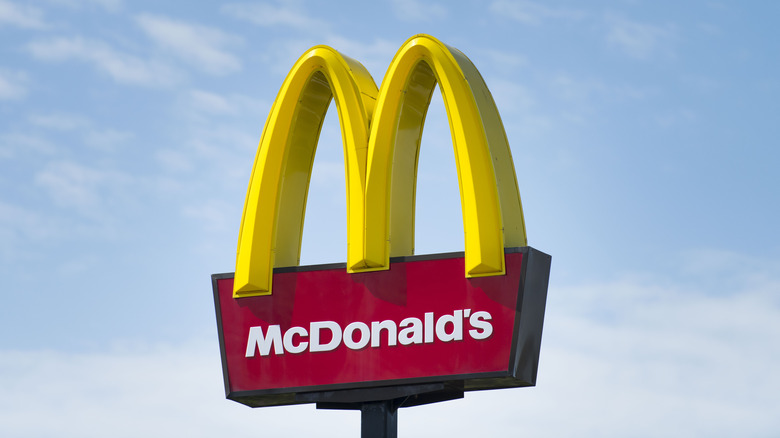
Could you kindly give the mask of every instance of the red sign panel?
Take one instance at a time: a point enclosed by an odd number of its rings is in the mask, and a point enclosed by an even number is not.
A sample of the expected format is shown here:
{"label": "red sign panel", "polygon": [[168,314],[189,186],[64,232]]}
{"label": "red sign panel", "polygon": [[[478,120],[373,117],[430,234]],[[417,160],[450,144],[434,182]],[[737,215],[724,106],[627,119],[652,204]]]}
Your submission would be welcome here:
{"label": "red sign panel", "polygon": [[534,385],[535,381],[550,262],[550,256],[528,247],[506,249],[506,275],[465,279],[463,254],[411,257],[393,261],[388,271],[349,274],[343,265],[275,269],[273,295],[233,299],[233,274],[216,274],[213,281],[227,397],[251,406],[263,406],[295,403],[292,393],[387,386],[431,382],[462,382],[465,390]]}

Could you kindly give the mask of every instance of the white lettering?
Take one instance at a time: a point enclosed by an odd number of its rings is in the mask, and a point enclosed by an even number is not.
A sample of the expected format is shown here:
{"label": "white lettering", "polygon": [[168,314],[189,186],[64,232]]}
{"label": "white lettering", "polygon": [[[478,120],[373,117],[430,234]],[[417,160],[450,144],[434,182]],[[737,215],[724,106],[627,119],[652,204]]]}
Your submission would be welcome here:
{"label": "white lettering", "polygon": [[491,336],[493,329],[492,324],[488,321],[492,319],[490,313],[483,311],[479,311],[472,314],[469,320],[470,325],[475,329],[469,330],[469,335],[474,339],[478,340],[485,339]]}
{"label": "white lettering", "polygon": [[424,343],[432,343],[434,339],[433,340],[434,328],[434,312],[428,312],[424,314]]}
{"label": "white lettering", "polygon": [[293,327],[285,332],[283,340],[284,349],[288,352],[293,353],[301,353],[305,351],[308,346],[308,342],[301,342],[297,345],[293,345],[293,336],[298,335],[302,337],[307,337],[308,335],[307,331],[302,327]]}
{"label": "white lettering", "polygon": [[265,356],[270,353],[271,346],[273,346],[274,354],[278,355],[283,353],[283,349],[279,347],[282,343],[281,334],[281,330],[279,325],[272,325],[268,327],[267,335],[263,335],[263,330],[261,326],[250,327],[245,357],[255,357],[255,351],[259,349],[260,355]]}
{"label": "white lettering", "polygon": [[398,341],[401,345],[420,344],[423,342],[423,324],[421,320],[417,318],[405,318],[399,325],[402,329],[398,335]]}
{"label": "white lettering", "polygon": [[[347,347],[353,350],[358,350],[367,346],[371,337],[371,334],[368,325],[362,322],[355,322],[348,324],[344,331],[343,340]],[[354,333],[356,329],[360,332],[360,338],[358,341],[354,341]]]}
{"label": "white lettering", "polygon": [[381,342],[381,330],[387,330],[388,342],[388,346],[395,346],[397,343],[397,330],[396,323],[391,320],[387,320],[380,322],[372,322],[371,327],[371,347],[379,347]]}
{"label": "white lettering", "polygon": [[[310,322],[310,352],[330,351],[333,350],[339,346],[342,340],[342,331],[340,326],[336,322],[330,321],[322,321],[318,322]],[[323,329],[331,331],[331,340],[326,344],[320,344],[320,338],[321,340],[320,331]]]}
{"label": "white lettering", "polygon": [[[463,310],[457,310],[451,315],[444,315],[439,318],[436,324],[436,337],[443,342],[458,341],[462,340],[463,334]],[[446,328],[448,323],[452,325],[452,331],[448,334]]]}

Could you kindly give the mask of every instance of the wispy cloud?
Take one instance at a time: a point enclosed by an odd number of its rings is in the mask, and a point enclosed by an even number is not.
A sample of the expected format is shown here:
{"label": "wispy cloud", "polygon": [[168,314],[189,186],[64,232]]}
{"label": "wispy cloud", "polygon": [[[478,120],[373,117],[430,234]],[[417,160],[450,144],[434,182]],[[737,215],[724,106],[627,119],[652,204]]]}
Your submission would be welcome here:
{"label": "wispy cloud", "polygon": [[676,28],[670,24],[661,25],[644,23],[626,18],[614,13],[608,13],[603,16],[603,23],[599,17],[581,10],[570,8],[549,6],[543,3],[523,0],[516,1],[504,0],[496,0],[490,4],[490,11],[496,15],[529,25],[539,25],[550,19],[558,19],[599,21],[598,27],[606,26],[606,41],[610,44],[631,57],[638,59],[647,59],[655,55],[672,53],[671,46],[676,36]]}
{"label": "wispy cloud", "polygon": [[162,49],[194,67],[207,73],[221,75],[239,71],[242,67],[240,60],[225,48],[241,43],[240,38],[228,34],[216,28],[192,24],[159,16],[141,15],[136,18],[137,23],[146,34]]}
{"label": "wispy cloud", "polygon": [[123,4],[123,0],[46,0],[50,3],[74,9],[82,8],[83,7],[93,5],[100,7],[108,11],[113,12],[119,11]]}
{"label": "wispy cloud", "polygon": [[234,114],[237,110],[236,106],[231,103],[228,98],[219,94],[209,92],[201,90],[191,90],[188,94],[187,99],[192,108],[199,112],[202,112],[214,114]]}
{"label": "wispy cloud", "polygon": [[564,72],[560,72],[549,77],[550,88],[555,96],[571,105],[588,106],[595,106],[594,102],[634,101],[644,99],[655,94],[652,90],[616,83],[606,83],[602,80],[598,79],[583,77]]}
{"label": "wispy cloud", "polygon": [[[305,415],[317,422],[321,437],[359,436],[359,416],[353,412],[317,411],[311,406],[287,407],[282,412],[278,409],[254,410],[224,398],[218,349],[209,333],[209,341],[188,342],[182,345],[145,345],[131,342],[119,344],[108,352],[70,353],[51,351],[2,351],[0,355],[0,386],[4,389],[0,394],[0,421],[4,433],[10,436],[52,436],[90,438],[110,436],[118,438],[145,436],[182,435],[207,438],[217,435],[250,437],[260,420],[264,436],[280,436],[304,434],[311,427],[309,422],[290,421],[289,415]],[[35,420],[43,413],[48,417],[46,421]]]}
{"label": "wispy cloud", "polygon": [[[235,3],[224,5],[220,10],[226,15],[263,27],[284,27],[296,30],[296,37],[287,37],[271,44],[261,54],[269,68],[279,73],[286,73],[296,60],[304,51],[317,44],[325,44],[362,63],[375,75],[383,75],[392,57],[402,41],[390,41],[380,38],[358,39],[345,37],[340,34],[327,22],[311,14],[298,1],[276,1],[278,2]],[[381,77],[374,77],[378,83]],[[420,8],[426,8],[420,3]]]}
{"label": "wispy cloud", "polygon": [[541,24],[545,19],[580,19],[586,16],[584,12],[575,9],[558,7],[553,7],[537,2],[520,0],[520,1],[497,0],[490,4],[490,11],[495,14],[521,23],[535,25]]}
{"label": "wispy cloud", "polygon": [[28,252],[32,248],[31,242],[38,242],[55,237],[60,231],[55,219],[48,215],[41,214],[23,206],[0,201],[0,239],[3,243],[0,247],[0,260],[9,261],[25,260]]}
{"label": "wispy cloud", "polygon": [[693,109],[686,107],[670,109],[656,115],[655,120],[657,124],[664,128],[668,128],[683,125],[683,126],[692,124],[698,120],[699,116]]}
{"label": "wispy cloud", "polygon": [[198,222],[201,229],[212,232],[228,233],[234,229],[236,225],[236,219],[234,214],[237,207],[224,200],[216,199],[209,199],[194,205],[188,205],[183,208],[182,213],[185,217],[192,219]]}
{"label": "wispy cloud", "polygon": [[39,135],[28,133],[16,132],[0,133],[0,158],[15,158],[22,154],[45,155],[51,155],[55,152],[56,146],[52,143]]}
{"label": "wispy cloud", "polygon": [[515,51],[503,51],[492,48],[482,50],[484,54],[492,63],[494,68],[502,68],[513,72],[518,68],[526,65],[528,61],[525,56]]}
{"label": "wispy cloud", "polygon": [[57,37],[29,43],[26,48],[34,57],[46,61],[63,61],[73,59],[90,63],[99,70],[107,74],[116,81],[122,83],[151,86],[170,85],[178,76],[175,71],[166,63],[146,59],[119,51],[102,41],[75,37]]}
{"label": "wispy cloud", "polygon": [[109,151],[115,150],[116,147],[130,140],[133,136],[132,132],[123,131],[103,126],[97,126],[93,121],[88,118],[78,114],[64,113],[47,113],[43,114],[34,114],[29,117],[29,122],[34,126],[48,130],[68,132],[75,132],[80,135],[86,145],[98,150]]}
{"label": "wispy cloud", "polygon": [[[554,118],[547,114],[544,107],[539,104],[535,91],[523,85],[515,79],[492,78],[487,85],[503,118],[507,132],[511,130],[522,137],[529,136],[534,137],[550,130],[555,124]],[[507,120],[517,120],[517,123],[507,124]]]}
{"label": "wispy cloud", "polygon": [[670,54],[672,50],[672,44],[676,35],[674,26],[668,25],[647,24],[614,15],[608,15],[606,19],[607,25],[607,42],[629,56],[636,59],[645,60],[657,54]]}
{"label": "wispy cloud", "polygon": [[311,16],[305,12],[303,8],[296,3],[286,2],[279,4],[273,4],[269,2],[262,2],[260,3],[235,3],[224,5],[221,10],[224,13],[235,18],[248,21],[254,24],[265,27],[281,26],[288,27],[301,31],[308,32],[319,32],[327,30],[329,27],[326,21]]}
{"label": "wispy cloud", "polygon": [[503,79],[493,79],[489,85],[491,93],[500,111],[511,111],[530,112],[534,108],[536,103],[531,90],[516,81]]}
{"label": "wispy cloud", "polygon": [[35,174],[34,180],[36,185],[44,189],[55,204],[65,208],[71,208],[88,217],[103,217],[109,208],[105,203],[108,193],[116,194],[117,187],[128,184],[132,179],[130,176],[115,170],[101,169],[70,161],[55,161],[47,164]]}
{"label": "wispy cloud", "polygon": [[27,94],[27,90],[26,86],[27,78],[26,74],[16,71],[10,71],[0,68],[0,100],[6,100],[19,99],[23,97]]}
{"label": "wispy cloud", "polygon": [[84,128],[92,124],[90,120],[83,116],[74,114],[58,113],[49,113],[45,114],[39,114],[31,115],[29,118],[30,123],[37,126],[49,129],[68,131]]}
{"label": "wispy cloud", "polygon": [[[214,217],[203,217],[197,212],[206,205],[221,205],[223,199],[216,193],[223,193],[229,187],[228,191],[237,193],[245,192],[253,158],[261,135],[269,103],[232,93],[222,93],[201,89],[196,89],[180,93],[172,111],[176,116],[174,123],[179,127],[173,141],[157,148],[153,155],[155,163],[162,173],[161,178],[156,184],[165,186],[165,190],[179,201],[178,209],[185,218],[194,219],[211,232],[217,228],[211,224]],[[207,186],[203,183],[211,179],[212,183]],[[239,201],[238,208],[243,207],[243,201]],[[240,218],[240,210],[235,214]]]}
{"label": "wispy cloud", "polygon": [[380,86],[384,75],[391,62],[393,56],[404,41],[395,41],[379,38],[375,38],[371,40],[359,40],[352,38],[348,38],[337,35],[330,35],[325,38],[326,44],[332,47],[345,55],[357,60],[363,64],[373,76],[377,86]]}
{"label": "wispy cloud", "polygon": [[134,138],[134,134],[130,132],[108,128],[94,128],[87,131],[84,135],[84,140],[85,144],[95,149],[106,151],[111,151],[115,150],[121,145],[127,144],[131,140]]}
{"label": "wispy cloud", "polygon": [[227,95],[201,90],[191,90],[184,94],[179,103],[181,106],[180,113],[189,115],[198,118],[205,116],[222,115],[233,116],[248,112],[254,112],[263,111],[268,109],[269,104],[243,95]]}
{"label": "wispy cloud", "polygon": [[38,8],[27,4],[21,5],[5,0],[0,0],[0,28],[4,24],[27,29],[41,29],[47,27],[43,19],[43,12]]}
{"label": "wispy cloud", "polygon": [[419,0],[392,0],[391,4],[397,18],[406,21],[425,21],[440,20],[447,17],[447,10],[444,6],[429,1]]}

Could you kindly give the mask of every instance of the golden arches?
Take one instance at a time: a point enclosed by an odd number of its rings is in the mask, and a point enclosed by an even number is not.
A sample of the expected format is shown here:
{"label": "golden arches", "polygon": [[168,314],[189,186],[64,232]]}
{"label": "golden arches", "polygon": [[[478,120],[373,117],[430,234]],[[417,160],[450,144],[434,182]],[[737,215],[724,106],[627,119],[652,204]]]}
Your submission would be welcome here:
{"label": "golden arches", "polygon": [[268,117],[255,161],[245,204],[239,238],[234,290],[234,297],[270,294],[273,266],[289,266],[298,264],[308,181],[321,125],[331,97],[335,97],[344,143],[347,191],[348,271],[355,272],[389,269],[389,256],[412,255],[414,246],[414,206],[417,160],[425,116],[434,86],[439,83],[448,116],[456,157],[464,225],[467,277],[504,274],[504,246],[526,246],[525,227],[511,154],[495,103],[478,71],[463,54],[426,35],[418,35],[408,40],[396,54],[379,91],[363,66],[327,47],[316,46],[301,57],[288,75]]}

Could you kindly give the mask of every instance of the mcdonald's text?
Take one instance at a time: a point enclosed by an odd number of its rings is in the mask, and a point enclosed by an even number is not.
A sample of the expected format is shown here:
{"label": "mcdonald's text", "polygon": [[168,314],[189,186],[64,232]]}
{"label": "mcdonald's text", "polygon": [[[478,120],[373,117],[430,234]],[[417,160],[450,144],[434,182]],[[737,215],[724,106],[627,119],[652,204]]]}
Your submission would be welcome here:
{"label": "mcdonald's text", "polygon": [[415,344],[432,343],[436,340],[443,342],[464,341],[464,318],[469,326],[465,331],[471,340],[481,340],[489,338],[493,331],[490,313],[485,311],[471,312],[471,309],[463,309],[435,318],[434,312],[426,312],[423,318],[407,317],[397,324],[394,320],[373,321],[369,324],[357,320],[343,327],[335,321],[321,321],[311,322],[308,329],[299,326],[291,327],[282,334],[281,325],[271,325],[264,330],[262,326],[254,326],[249,328],[246,352],[246,358],[255,357],[255,353],[259,351],[260,356],[268,356],[273,349],[273,354],[313,352],[325,352],[334,350],[342,344],[352,350],[359,350],[366,347],[377,348],[382,347],[382,332],[385,331],[385,345],[391,347],[399,345],[405,346]]}

